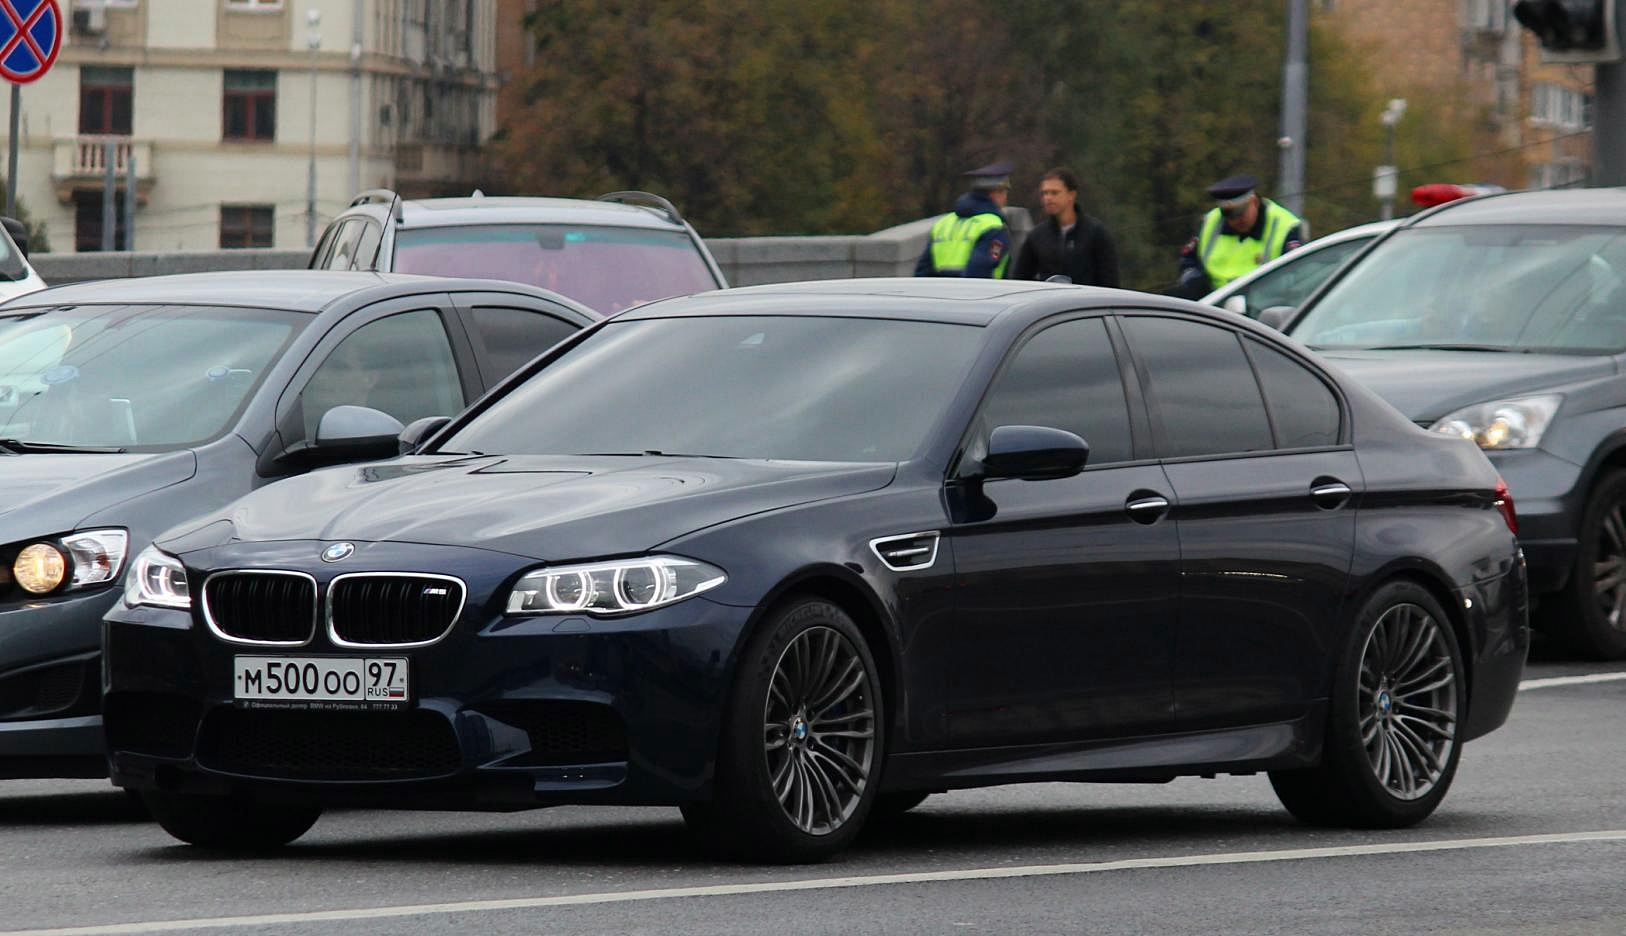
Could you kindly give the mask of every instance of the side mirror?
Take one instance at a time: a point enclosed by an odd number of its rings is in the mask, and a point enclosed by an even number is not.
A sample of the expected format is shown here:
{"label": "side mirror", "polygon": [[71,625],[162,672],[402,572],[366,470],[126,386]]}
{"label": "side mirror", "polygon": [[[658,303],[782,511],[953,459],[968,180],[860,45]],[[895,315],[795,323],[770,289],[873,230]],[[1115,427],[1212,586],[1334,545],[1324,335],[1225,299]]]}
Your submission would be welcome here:
{"label": "side mirror", "polygon": [[405,429],[398,420],[384,412],[363,406],[341,405],[330,409],[323,414],[319,422],[312,448],[325,461],[355,461],[388,459],[399,454],[399,438]]}
{"label": "side mirror", "polygon": [[24,257],[29,254],[29,235],[27,227],[19,220],[9,217],[0,217],[0,226],[3,226]]}
{"label": "side mirror", "polygon": [[1227,298],[1222,304],[1222,308],[1237,314],[1246,315],[1248,310],[1247,301],[1246,297],[1241,294],[1236,294]]}
{"label": "side mirror", "polygon": [[1257,318],[1260,323],[1278,330],[1291,318],[1296,310],[1293,306],[1273,306],[1262,310]]}
{"label": "side mirror", "polygon": [[451,421],[449,416],[430,416],[420,418],[407,425],[398,436],[398,454],[403,455],[414,453],[422,443]]}
{"label": "side mirror", "polygon": [[1065,478],[1078,474],[1086,463],[1089,451],[1088,443],[1074,433],[1049,427],[1013,425],[996,427],[990,435],[988,453],[982,459],[987,478],[1014,478],[1026,480],[1044,480]]}

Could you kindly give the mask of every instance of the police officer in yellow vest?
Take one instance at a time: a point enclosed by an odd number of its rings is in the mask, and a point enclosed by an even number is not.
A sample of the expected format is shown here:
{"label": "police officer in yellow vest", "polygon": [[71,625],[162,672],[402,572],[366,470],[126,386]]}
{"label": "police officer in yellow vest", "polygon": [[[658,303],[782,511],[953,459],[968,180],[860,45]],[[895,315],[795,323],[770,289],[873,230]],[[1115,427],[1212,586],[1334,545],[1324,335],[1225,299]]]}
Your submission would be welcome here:
{"label": "police officer in yellow vest", "polygon": [[1196,299],[1301,245],[1306,238],[1305,226],[1298,217],[1276,203],[1257,194],[1258,180],[1251,175],[1238,175],[1223,180],[1209,187],[1208,192],[1219,204],[1205,216],[1198,234],[1182,251],[1177,294]]}
{"label": "police officer in yellow vest", "polygon": [[998,162],[964,173],[969,180],[969,190],[958,199],[952,212],[941,217],[932,227],[928,241],[915,269],[915,276],[1003,278],[1009,263],[1012,239],[1003,214],[1010,186],[1009,177],[1014,168],[1009,163]]}

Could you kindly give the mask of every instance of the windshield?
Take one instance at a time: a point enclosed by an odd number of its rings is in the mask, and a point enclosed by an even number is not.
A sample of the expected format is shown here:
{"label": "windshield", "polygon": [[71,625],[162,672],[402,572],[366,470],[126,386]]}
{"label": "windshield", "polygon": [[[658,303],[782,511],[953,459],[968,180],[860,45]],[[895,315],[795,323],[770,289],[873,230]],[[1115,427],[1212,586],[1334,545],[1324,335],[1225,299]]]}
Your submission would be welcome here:
{"label": "windshield", "polygon": [[961,382],[982,341],[981,328],[937,323],[834,317],[751,316],[611,322],[513,390],[440,446],[450,452],[537,454],[681,454],[747,458],[855,462],[896,461],[911,458]]}
{"label": "windshield", "polygon": [[636,305],[663,298],[714,289],[719,286],[697,248],[685,232],[624,227],[506,224],[400,230],[397,234],[393,269],[398,272],[518,281],[546,288],[582,303],[607,316]]}
{"label": "windshield", "polygon": [[1290,331],[1293,336],[1315,348],[1387,348],[1434,347],[1593,353],[1615,352],[1626,346],[1626,233],[1620,229],[1572,226],[1489,225],[1402,230],[1381,244],[1316,303]]}
{"label": "windshield", "polygon": [[227,430],[268,367],[310,317],[281,311],[138,305],[66,307],[0,318],[0,438],[35,444],[161,450],[185,447],[215,438]]}

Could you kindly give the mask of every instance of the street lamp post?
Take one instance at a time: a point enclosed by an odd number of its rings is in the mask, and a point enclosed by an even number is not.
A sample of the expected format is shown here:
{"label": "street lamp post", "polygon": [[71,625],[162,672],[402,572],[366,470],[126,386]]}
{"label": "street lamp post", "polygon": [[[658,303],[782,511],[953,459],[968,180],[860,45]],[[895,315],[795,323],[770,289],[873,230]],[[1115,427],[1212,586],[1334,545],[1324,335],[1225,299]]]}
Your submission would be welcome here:
{"label": "street lamp post", "polygon": [[1392,220],[1394,211],[1394,201],[1398,180],[1398,170],[1395,164],[1395,128],[1407,109],[1407,100],[1397,98],[1391,99],[1379,118],[1386,130],[1386,164],[1379,167],[1374,177],[1374,193],[1380,200],[1381,207],[1380,216],[1382,220]]}
{"label": "street lamp post", "polygon": [[321,14],[316,8],[307,11],[307,45],[310,52],[310,75],[309,155],[307,177],[307,248],[315,245],[316,220],[316,190],[317,102],[317,69],[321,38],[319,30]]}

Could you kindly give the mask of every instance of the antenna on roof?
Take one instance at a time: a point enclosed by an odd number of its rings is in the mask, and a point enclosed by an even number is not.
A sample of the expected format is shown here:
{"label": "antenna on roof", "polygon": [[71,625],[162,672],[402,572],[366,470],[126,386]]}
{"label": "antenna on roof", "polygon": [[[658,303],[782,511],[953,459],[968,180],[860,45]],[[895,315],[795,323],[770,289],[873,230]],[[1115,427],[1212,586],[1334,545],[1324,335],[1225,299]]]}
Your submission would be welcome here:
{"label": "antenna on roof", "polygon": [[482,190],[477,187],[472,193],[471,197],[476,198],[484,198],[485,196]]}

